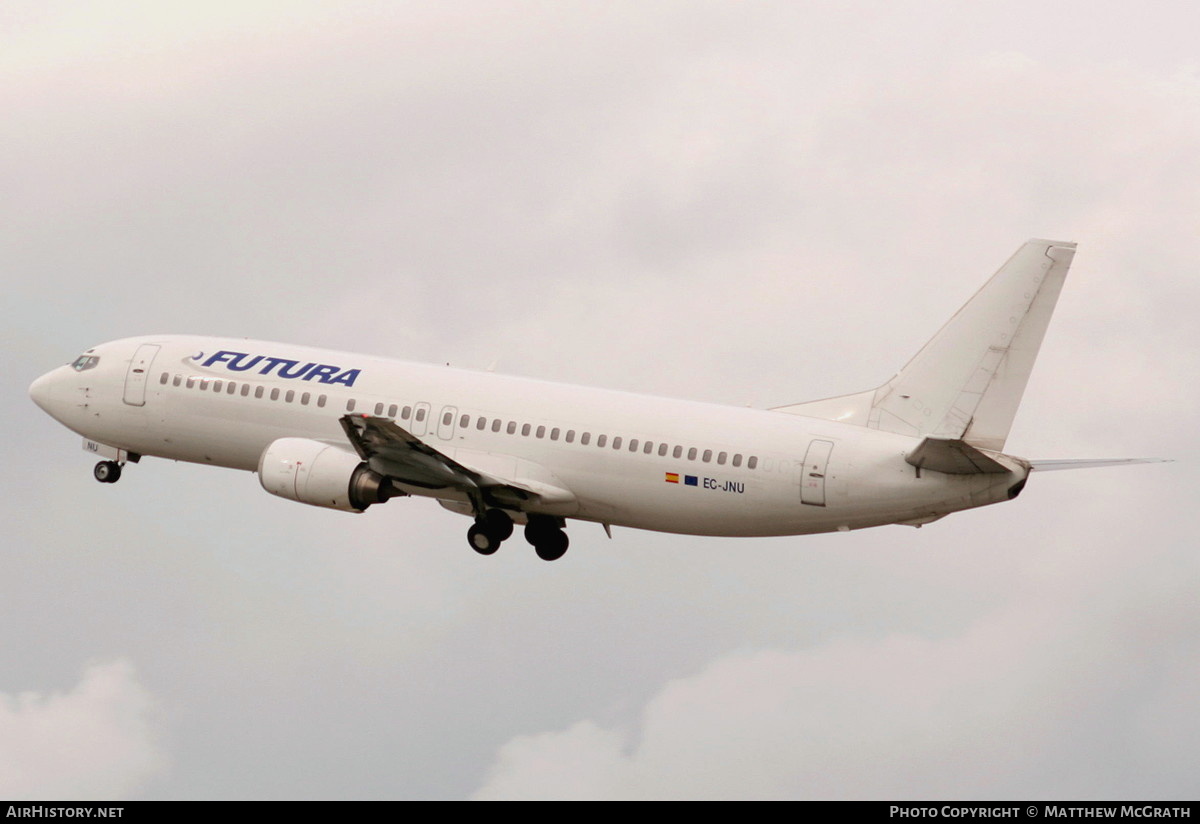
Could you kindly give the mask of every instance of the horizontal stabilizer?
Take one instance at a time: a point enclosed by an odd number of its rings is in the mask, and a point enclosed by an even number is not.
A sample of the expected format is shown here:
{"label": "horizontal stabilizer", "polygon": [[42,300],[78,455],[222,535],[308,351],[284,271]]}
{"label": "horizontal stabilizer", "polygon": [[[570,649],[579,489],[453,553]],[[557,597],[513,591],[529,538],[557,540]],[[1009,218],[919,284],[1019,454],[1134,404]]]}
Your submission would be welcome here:
{"label": "horizontal stabilizer", "polygon": [[1073,469],[1081,469],[1123,465],[1170,462],[1170,459],[1155,459],[1127,458],[1125,459],[1074,459],[1029,461],[1031,471],[1051,471]]}
{"label": "horizontal stabilizer", "polygon": [[914,449],[905,458],[908,463],[921,469],[927,469],[954,475],[1005,473],[1011,469],[982,451],[960,439],[944,439],[927,437]]}

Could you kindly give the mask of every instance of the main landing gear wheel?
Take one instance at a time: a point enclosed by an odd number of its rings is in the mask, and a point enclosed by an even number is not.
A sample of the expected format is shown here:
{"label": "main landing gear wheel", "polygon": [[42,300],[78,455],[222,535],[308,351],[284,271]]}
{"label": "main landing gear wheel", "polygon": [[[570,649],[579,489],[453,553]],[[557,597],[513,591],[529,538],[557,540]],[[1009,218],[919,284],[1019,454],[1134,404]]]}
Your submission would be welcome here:
{"label": "main landing gear wheel", "polygon": [[568,549],[569,539],[565,532],[552,521],[531,518],[525,529],[525,539],[534,546],[537,556],[546,561],[553,561],[562,557]]}
{"label": "main landing gear wheel", "polygon": [[514,525],[510,516],[502,510],[496,509],[490,509],[485,513],[483,518],[484,528],[500,542],[507,540],[513,534]]}
{"label": "main landing gear wheel", "polygon": [[491,555],[497,551],[501,543],[512,535],[514,527],[511,517],[503,511],[498,509],[489,509],[468,531],[468,542],[475,551],[483,555]]}
{"label": "main landing gear wheel", "polygon": [[482,555],[490,555],[495,553],[499,548],[501,541],[478,524],[470,526],[468,533],[468,541],[472,548],[478,553]]}
{"label": "main landing gear wheel", "polygon": [[102,483],[115,483],[121,478],[121,467],[118,463],[111,461],[101,461],[96,464],[93,471],[94,476],[96,480]]}

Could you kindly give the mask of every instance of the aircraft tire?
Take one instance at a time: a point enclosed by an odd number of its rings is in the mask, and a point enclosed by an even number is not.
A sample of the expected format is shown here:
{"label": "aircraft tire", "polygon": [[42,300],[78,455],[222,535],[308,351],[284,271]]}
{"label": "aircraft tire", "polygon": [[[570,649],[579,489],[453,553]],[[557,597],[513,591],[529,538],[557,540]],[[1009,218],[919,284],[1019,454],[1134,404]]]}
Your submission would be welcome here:
{"label": "aircraft tire", "polygon": [[496,509],[488,509],[484,515],[483,522],[484,528],[495,538],[498,543],[506,540],[513,534],[514,525],[510,516],[502,510]]}
{"label": "aircraft tire", "polygon": [[539,540],[534,545],[535,551],[539,558],[546,561],[553,561],[562,557],[566,552],[569,546],[569,538],[565,532],[556,528],[548,531],[539,536]]}
{"label": "aircraft tire", "polygon": [[485,555],[493,555],[498,549],[501,542],[492,534],[487,530],[476,524],[469,528],[467,537],[470,545],[478,554]]}
{"label": "aircraft tire", "polygon": [[112,461],[101,461],[96,464],[93,471],[94,476],[96,480],[102,483],[115,483],[121,478],[121,469],[120,465]]}

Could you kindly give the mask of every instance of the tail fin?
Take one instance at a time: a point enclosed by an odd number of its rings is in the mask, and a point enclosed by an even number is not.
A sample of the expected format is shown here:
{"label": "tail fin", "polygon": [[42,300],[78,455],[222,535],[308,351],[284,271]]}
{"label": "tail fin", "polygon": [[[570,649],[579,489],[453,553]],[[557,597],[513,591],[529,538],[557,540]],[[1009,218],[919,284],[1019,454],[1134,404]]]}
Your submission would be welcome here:
{"label": "tail fin", "polygon": [[779,412],[830,419],[913,436],[958,439],[978,448],[1000,451],[1004,445],[1076,248],[1074,243],[1030,239],[992,277],[893,378],[873,391],[775,408]]}

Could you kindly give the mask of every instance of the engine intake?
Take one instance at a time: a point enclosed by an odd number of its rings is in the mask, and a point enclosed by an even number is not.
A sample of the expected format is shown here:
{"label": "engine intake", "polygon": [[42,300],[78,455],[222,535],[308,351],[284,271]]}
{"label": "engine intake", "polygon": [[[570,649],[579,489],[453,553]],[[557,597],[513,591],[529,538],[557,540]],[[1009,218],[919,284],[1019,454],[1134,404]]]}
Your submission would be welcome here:
{"label": "engine intake", "polygon": [[337,446],[302,438],[282,438],[271,443],[260,457],[258,472],[261,485],[267,492],[297,502],[351,512],[362,512],[372,504],[385,502],[390,498],[404,493],[396,490],[389,479],[373,470],[355,454]]}

